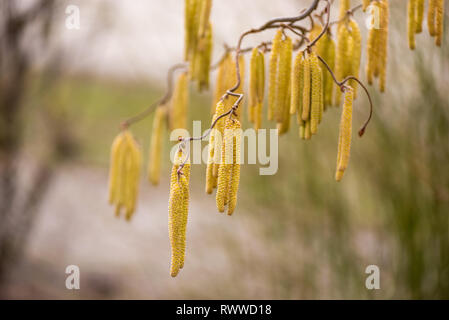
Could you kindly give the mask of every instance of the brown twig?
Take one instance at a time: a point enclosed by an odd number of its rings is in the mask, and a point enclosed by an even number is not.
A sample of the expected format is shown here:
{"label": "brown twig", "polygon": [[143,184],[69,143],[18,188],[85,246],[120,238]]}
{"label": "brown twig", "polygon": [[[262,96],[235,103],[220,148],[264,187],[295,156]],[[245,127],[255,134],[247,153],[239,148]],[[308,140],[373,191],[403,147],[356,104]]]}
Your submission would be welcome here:
{"label": "brown twig", "polygon": [[121,128],[126,129],[132,124],[141,120],[148,116],[157,106],[167,103],[170,99],[173,93],[173,78],[175,71],[182,69],[186,69],[189,65],[186,63],[180,63],[176,64],[169,68],[167,76],[167,88],[166,92],[163,97],[158,100],[141,112],[132,117],[129,118],[121,123]]}

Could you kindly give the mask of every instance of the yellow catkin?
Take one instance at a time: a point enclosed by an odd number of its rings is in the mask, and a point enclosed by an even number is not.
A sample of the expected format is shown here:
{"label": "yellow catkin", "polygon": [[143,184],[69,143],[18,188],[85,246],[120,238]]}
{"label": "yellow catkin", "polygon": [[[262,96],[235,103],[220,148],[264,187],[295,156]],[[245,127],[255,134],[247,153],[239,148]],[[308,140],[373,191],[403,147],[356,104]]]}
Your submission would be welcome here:
{"label": "yellow catkin", "polygon": [[310,56],[306,56],[303,62],[303,82],[302,111],[301,116],[303,121],[307,121],[309,119],[310,115],[310,94],[311,86],[310,88],[311,82],[311,69]]}
{"label": "yellow catkin", "polygon": [[109,204],[115,204],[118,199],[120,172],[120,159],[122,152],[124,143],[123,142],[123,135],[121,132],[114,140],[111,148],[110,161],[109,184]]}
{"label": "yellow catkin", "polygon": [[199,27],[199,31],[198,33],[199,37],[204,37],[207,32],[208,27],[212,5],[212,0],[202,0],[200,12]]}
{"label": "yellow catkin", "polygon": [[127,171],[129,175],[129,179],[127,179],[127,202],[125,218],[129,221],[134,213],[135,212],[136,202],[138,194],[138,187],[140,174],[141,162],[142,162],[140,149],[133,137],[132,137],[130,133],[129,138],[130,152],[131,150],[130,159],[130,164]]}
{"label": "yellow catkin", "polygon": [[185,212],[185,186],[187,183],[185,175],[181,175],[171,179],[169,200],[169,221],[168,225],[169,231],[169,236],[171,247],[171,260],[170,275],[173,277],[177,276],[184,262],[183,242],[182,238],[185,237],[182,230],[182,226]]}
{"label": "yellow catkin", "polygon": [[[217,177],[213,175],[214,160],[215,146],[215,137],[217,130],[218,129],[213,128],[209,136],[209,148],[207,165],[206,174],[206,193],[211,194],[217,183]],[[216,120],[218,114],[214,114],[211,124]]]}
{"label": "yellow catkin", "polygon": [[272,42],[272,48],[269,63],[269,78],[268,101],[268,120],[273,120],[274,116],[274,112],[276,103],[276,96],[277,84],[278,76],[277,78],[278,70],[278,63],[280,51],[280,46],[282,39],[282,30],[278,29]]}
{"label": "yellow catkin", "polygon": [[[326,33],[323,37],[323,45],[319,45],[320,51],[323,51],[323,54],[321,54],[327,63],[331,70],[334,70],[335,66],[335,60],[336,46],[334,41],[331,37],[329,33]],[[329,72],[323,70],[323,98],[324,108],[330,107],[333,103],[334,83],[332,76]]]}
{"label": "yellow catkin", "polygon": [[302,88],[300,85],[300,79],[302,71],[303,65],[303,55],[300,51],[295,58],[291,74],[291,95],[290,110],[290,114],[296,114],[300,108],[300,104],[302,103]]}
{"label": "yellow catkin", "polygon": [[408,40],[409,48],[412,50],[416,49],[415,48],[415,39],[416,21],[415,17],[416,13],[416,0],[409,0],[408,5]]}
{"label": "yellow catkin", "polygon": [[200,18],[201,4],[203,0],[186,0],[185,3],[185,61],[193,61],[194,56],[197,45],[198,37],[198,30],[200,22]]}
{"label": "yellow catkin", "polygon": [[320,120],[321,98],[322,91],[321,74],[321,70],[318,63],[318,59],[315,53],[311,53],[310,56],[311,81],[311,100],[310,123],[310,130],[312,134],[317,134],[318,124]]}
{"label": "yellow catkin", "polygon": [[155,115],[153,121],[153,125],[150,146],[149,158],[148,169],[148,178],[150,182],[154,185],[158,185],[160,180],[161,163],[162,151],[162,143],[164,126],[166,113],[165,106],[160,106],[155,110]]}
{"label": "yellow catkin", "polygon": [[305,122],[305,127],[304,131],[305,131],[304,135],[304,139],[307,140],[311,139],[312,134],[311,133],[311,124],[310,120],[309,120]]}
{"label": "yellow catkin", "polygon": [[263,102],[264,94],[264,56],[262,52],[256,47],[252,52],[250,64],[250,77],[249,90],[248,101],[249,99],[248,108],[248,117],[249,121],[254,123],[254,127],[256,130],[260,128],[261,122],[261,107]]}
{"label": "yellow catkin", "polygon": [[204,36],[199,39],[198,47],[195,56],[195,60],[194,71],[195,75],[194,77],[197,81],[198,90],[201,92],[202,91],[209,88],[209,77],[213,43],[212,36],[212,26],[213,25],[209,24],[205,31]]}
{"label": "yellow catkin", "polygon": [[[436,35],[435,23],[436,11],[437,0],[429,0],[428,12],[427,21],[429,33],[432,37]],[[409,19],[410,17],[410,7],[409,8]],[[410,6],[410,2],[412,2],[412,0],[409,0],[409,6]]]}
{"label": "yellow catkin", "polygon": [[231,172],[231,177],[229,183],[229,200],[227,214],[232,215],[236,207],[238,190],[240,178],[240,155],[241,149],[240,151],[241,143],[241,126],[239,121],[235,120],[232,126],[233,131],[233,160]]}
{"label": "yellow catkin", "polygon": [[[331,37],[330,33],[326,32],[317,42],[315,46],[314,51],[325,60],[329,67],[334,71],[335,63],[335,43]],[[325,109],[333,104],[333,100],[334,82],[330,73],[328,72],[323,73],[323,84],[324,90],[323,94],[324,102],[324,107]],[[311,39],[315,39],[322,31],[322,27],[315,25],[310,34]]]}
{"label": "yellow catkin", "polygon": [[[350,18],[349,23],[351,40],[350,63],[350,71],[344,76],[348,76],[350,75],[354,76],[358,78],[359,74],[361,54],[361,36],[360,29],[356,21]],[[357,84],[355,80],[350,80],[350,84],[354,89],[354,98],[358,97],[357,96]]]}
{"label": "yellow catkin", "polygon": [[219,212],[224,212],[228,199],[230,181],[232,170],[232,160],[231,155],[233,151],[232,145],[233,139],[233,131],[232,133],[233,122],[231,119],[227,118],[225,123],[224,134],[221,151],[221,161],[220,165],[218,169],[218,178],[216,198],[216,202],[217,208]]}
{"label": "yellow catkin", "polygon": [[226,88],[227,73],[229,73],[229,68],[230,70],[232,62],[231,60],[232,58],[230,52],[226,53],[223,59],[220,63],[218,67],[216,82],[214,91],[214,95],[212,103],[211,113],[214,114],[216,105],[223,95],[228,88]]}
{"label": "yellow catkin", "polygon": [[340,125],[339,140],[338,145],[337,166],[336,175],[335,177],[336,181],[341,181],[341,180],[348,165],[350,154],[351,141],[352,129],[352,119],[353,97],[353,90],[350,86],[345,89],[344,104],[341,119]]}
{"label": "yellow catkin", "polygon": [[[174,230],[177,236],[173,238],[170,232],[170,239],[175,241],[176,246],[172,245],[172,249],[176,248],[176,250],[179,254],[178,260],[179,264],[179,269],[183,267],[184,263],[186,243],[186,231],[188,216],[189,194],[189,188],[188,188],[190,177],[190,159],[185,160],[186,155],[180,148],[175,156],[171,173],[171,181],[170,179],[171,186],[176,183],[183,182],[180,186],[182,189],[182,195],[183,205],[181,213],[177,215],[178,219],[171,219],[169,214],[169,231],[170,229],[170,221],[173,221]],[[178,169],[182,163],[185,163],[181,171],[178,180]],[[183,178],[185,178],[185,183],[184,183]]]}
{"label": "yellow catkin", "polygon": [[364,12],[366,11],[370,4],[371,0],[363,0],[363,6],[362,8]]}
{"label": "yellow catkin", "polygon": [[276,83],[277,83],[275,102],[274,113],[275,119],[277,123],[283,123],[285,118],[287,105],[286,105],[289,82],[290,82],[291,63],[292,47],[292,43],[291,38],[287,37],[283,40],[281,40],[279,57],[277,77]]}
{"label": "yellow catkin", "polygon": [[444,11],[444,0],[437,0],[436,2],[435,23],[435,43],[437,46],[441,46],[444,26],[443,27]]}
{"label": "yellow catkin", "polygon": [[[342,23],[342,24],[338,26],[337,33],[337,47],[335,67],[335,74],[336,78],[340,81],[345,78],[347,74],[348,66],[351,66],[350,59],[350,47],[351,41],[349,32],[346,23]],[[334,99],[334,105],[339,107],[341,99],[341,94],[340,90],[335,90]]]}
{"label": "yellow catkin", "polygon": [[324,109],[324,88],[323,75],[323,71],[320,67],[319,78],[319,100],[320,98],[319,105],[319,119],[318,123],[321,123],[323,117]]}
{"label": "yellow catkin", "polygon": [[109,195],[109,200],[110,204],[114,205],[116,216],[120,216],[122,207],[125,211],[125,219],[130,220],[135,210],[138,191],[138,187],[140,174],[141,158],[141,152],[139,147],[130,132],[126,130],[119,135],[114,141],[111,150],[111,165],[110,172]]}
{"label": "yellow catkin", "polygon": [[339,13],[339,19],[341,19],[345,16],[347,12],[350,8],[350,0],[340,0]]}
{"label": "yellow catkin", "polygon": [[265,67],[264,54],[261,52],[259,52],[258,56],[257,77],[258,82],[257,87],[257,98],[258,96],[257,102],[258,102],[255,110],[254,111],[254,129],[257,130],[261,128],[262,122],[262,110],[265,92]]}
{"label": "yellow catkin", "polygon": [[171,104],[170,123],[171,130],[182,128],[186,128],[187,122],[188,93],[188,82],[187,73],[184,72],[179,75],[173,95]]}
{"label": "yellow catkin", "polygon": [[[225,120],[224,118],[220,118],[217,122],[215,126],[214,141],[214,157],[212,173],[214,177],[218,177],[218,170],[220,165],[221,159],[221,155],[223,136],[224,126]],[[224,113],[225,111],[225,107],[224,102],[220,101],[217,103],[215,115],[217,117]]]}
{"label": "yellow catkin", "polygon": [[289,81],[287,89],[287,93],[284,98],[284,103],[285,105],[283,109],[284,109],[284,115],[283,122],[281,123],[277,123],[277,126],[279,135],[281,135],[287,133],[289,129],[290,125],[290,117],[291,89],[291,85],[290,81]]}
{"label": "yellow catkin", "polygon": [[416,10],[415,33],[421,33],[422,31],[422,26],[423,22],[424,12],[425,1],[423,0],[417,0],[416,6]]}

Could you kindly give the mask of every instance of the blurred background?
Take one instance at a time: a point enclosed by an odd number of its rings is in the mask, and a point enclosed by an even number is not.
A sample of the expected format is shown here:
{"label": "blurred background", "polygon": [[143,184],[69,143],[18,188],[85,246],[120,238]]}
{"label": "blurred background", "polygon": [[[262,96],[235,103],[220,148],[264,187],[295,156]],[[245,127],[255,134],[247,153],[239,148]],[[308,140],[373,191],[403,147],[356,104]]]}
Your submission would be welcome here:
{"label": "blurred background", "polygon": [[[362,140],[354,134],[350,165],[342,182],[337,184],[334,179],[340,109],[327,110],[318,135],[307,143],[298,138],[296,124],[279,142],[279,170],[275,176],[259,176],[259,165],[243,165],[237,210],[231,218],[216,212],[214,196],[204,194],[205,165],[193,165],[185,267],[176,279],[169,276],[169,246],[167,225],[168,180],[171,164],[167,155],[171,145],[166,138],[161,184],[157,187],[150,186],[143,174],[137,212],[130,223],[115,218],[107,199],[109,148],[122,120],[146,107],[164,93],[167,68],[183,59],[183,0],[123,2],[118,0],[72,1],[32,0],[0,0],[0,298],[111,299],[322,299],[449,298],[449,101],[449,48],[447,27],[442,48],[436,48],[425,26],[423,33],[417,36],[417,49],[412,53],[407,46],[406,1],[390,1],[391,7],[387,92],[379,95],[377,86],[369,88],[375,104],[374,117]],[[214,62],[222,55],[224,42],[234,47],[239,34],[274,17],[295,15],[312,1],[288,0],[214,0],[212,12],[214,27]],[[211,90],[199,95],[192,85],[189,110],[190,120],[210,121]],[[152,122],[152,116],[131,128],[142,146],[146,162]],[[81,273],[81,290],[66,290],[67,265],[78,265]],[[358,128],[367,117],[368,101],[362,94],[354,105],[354,129]],[[380,268],[380,290],[367,290],[365,268],[374,264]],[[80,11],[80,29],[67,29],[67,5],[76,5]],[[244,47],[272,39],[273,31],[246,38]],[[364,48],[367,40],[366,15],[359,10],[354,16],[361,26]],[[362,66],[361,80],[366,81]],[[352,7],[362,1],[352,0]],[[338,10],[334,4],[333,19]]]}

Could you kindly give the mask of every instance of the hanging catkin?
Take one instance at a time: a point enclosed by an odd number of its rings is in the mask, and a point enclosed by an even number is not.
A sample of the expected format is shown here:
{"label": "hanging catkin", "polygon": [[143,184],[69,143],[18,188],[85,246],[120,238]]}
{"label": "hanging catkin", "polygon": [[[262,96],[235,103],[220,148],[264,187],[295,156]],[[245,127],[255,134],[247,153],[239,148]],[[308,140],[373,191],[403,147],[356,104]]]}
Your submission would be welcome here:
{"label": "hanging catkin", "polygon": [[185,0],[185,61],[193,61],[198,39],[198,31],[200,23],[201,3],[204,0]]}
{"label": "hanging catkin", "polygon": [[[416,12],[417,0],[409,0],[408,5],[408,38],[409,48],[412,50],[416,49],[415,48],[415,33],[417,28],[416,27],[416,20],[415,15],[416,17]],[[432,3],[432,0],[430,0],[430,3]],[[429,30],[430,32],[430,27]]]}
{"label": "hanging catkin", "polygon": [[[213,171],[215,154],[215,138],[217,130],[216,128],[213,128],[210,133],[209,137],[208,154],[208,158],[206,172],[206,188],[205,186],[206,193],[211,194],[213,190],[213,188],[215,188],[217,184],[217,177],[213,175]],[[215,113],[212,118],[211,125],[215,122],[217,118],[217,114]]]}
{"label": "hanging catkin", "polygon": [[379,28],[371,28],[369,32],[367,46],[367,58],[366,71],[368,83],[372,85],[374,77],[379,77],[379,83],[380,91],[384,93],[386,82],[386,74],[388,47],[388,35],[389,13],[389,4],[388,0],[381,0],[373,3],[380,15]]}
{"label": "hanging catkin", "polygon": [[194,74],[193,78],[197,80],[197,85],[200,92],[209,87],[209,75],[212,51],[213,40],[212,39],[212,27],[210,22],[207,27],[203,36],[199,38],[198,47],[195,53],[195,59],[193,67],[194,68],[193,72]]}
{"label": "hanging catkin", "polygon": [[[291,74],[291,95],[290,110],[290,114],[297,114],[301,115],[302,110],[301,105],[302,107],[302,87],[303,67],[303,53],[299,52],[296,56],[294,62]],[[302,123],[302,118],[300,117],[297,119],[300,120],[301,118],[301,122],[297,122],[300,124]]]}
{"label": "hanging catkin", "polygon": [[303,92],[302,101],[302,111],[301,116],[303,121],[308,121],[310,116],[310,106],[311,74],[311,69],[310,54],[309,54],[304,58],[303,65],[303,87],[302,94]]}
{"label": "hanging catkin", "polygon": [[235,120],[232,125],[233,135],[233,161],[231,167],[231,175],[229,183],[229,194],[228,198],[229,198],[227,214],[231,216],[234,211],[236,206],[238,190],[240,178],[240,156],[241,149],[240,151],[241,143],[241,126],[239,121]]}
{"label": "hanging catkin", "polygon": [[208,31],[208,30],[210,23],[210,16],[212,5],[212,0],[201,0],[201,5],[199,22],[199,26],[198,35],[200,38],[205,36]]}
{"label": "hanging catkin", "polygon": [[339,19],[343,19],[347,13],[347,12],[350,8],[350,0],[340,0],[339,13]]}
{"label": "hanging catkin", "polygon": [[[185,161],[185,155],[180,148],[175,157],[171,173],[170,185],[169,208],[169,236],[171,247],[171,266],[170,273],[172,277],[175,277],[184,264],[186,244],[186,230],[188,217],[189,195],[189,189],[190,165],[189,161]],[[180,166],[180,165],[185,162],[185,164],[180,173],[177,172]]]}
{"label": "hanging catkin", "polygon": [[[325,60],[331,70],[334,70],[335,64],[335,43],[331,36],[329,32],[326,32],[317,42],[314,48],[315,52]],[[323,72],[323,87],[324,107],[325,109],[333,104],[333,100],[334,82],[330,73],[328,72]],[[315,26],[311,32],[310,37],[311,39],[315,39],[322,31],[322,27],[315,24]]]}
{"label": "hanging catkin", "polygon": [[[287,103],[288,87],[289,87],[291,68],[292,42],[290,37],[286,37],[282,41],[281,39],[278,65],[277,80],[276,79],[277,86],[275,94],[275,100],[274,113],[275,119],[277,123],[283,123],[286,114],[286,109],[288,110]],[[289,111],[287,110],[287,116],[289,112]]]}
{"label": "hanging catkin", "polygon": [[[214,158],[212,172],[213,176],[216,178],[218,177],[218,173],[221,160],[221,152],[222,148],[223,136],[225,120],[224,118],[220,118],[217,122],[215,126],[214,139]],[[219,116],[225,112],[225,107],[224,102],[220,100],[217,104],[216,108],[215,117]]]}
{"label": "hanging catkin", "polygon": [[109,188],[109,203],[116,206],[116,215],[119,216],[122,208],[125,208],[125,219],[130,220],[135,210],[135,206],[138,192],[138,186],[140,174],[141,158],[141,154],[140,149],[130,132],[126,130],[117,136],[114,141],[111,150],[111,162]]}
{"label": "hanging catkin", "polygon": [[[337,48],[336,57],[335,74],[336,78],[340,81],[344,79],[348,74],[349,67],[351,66],[350,59],[351,55],[350,50],[351,41],[349,31],[347,27],[347,23],[343,22],[337,27]],[[339,107],[341,98],[341,94],[340,90],[335,90],[334,99],[334,105]]]}
{"label": "hanging catkin", "polygon": [[315,53],[311,53],[310,56],[311,92],[311,100],[310,123],[310,128],[311,134],[317,134],[318,124],[320,122],[321,102],[322,102],[321,97],[322,94],[321,69],[319,66],[318,59]]}
{"label": "hanging catkin", "polygon": [[[351,41],[350,50],[350,70],[346,76],[352,76],[359,77],[360,64],[361,54],[361,36],[360,29],[356,21],[352,19],[349,20],[350,34]],[[354,89],[354,100],[357,96],[357,85],[356,81],[351,79],[349,83]]]}
{"label": "hanging catkin", "polygon": [[337,164],[336,176],[335,177],[336,181],[340,181],[342,178],[349,162],[351,142],[352,126],[352,116],[353,94],[353,89],[349,86],[345,88],[344,100],[344,104],[341,117],[339,137],[338,145]]}
{"label": "hanging catkin", "polygon": [[[436,10],[437,0],[429,0],[428,12],[427,21],[429,33],[432,37],[436,35],[435,22],[435,16]],[[409,12],[409,18],[410,16],[410,10]]]}
{"label": "hanging catkin", "polygon": [[422,26],[423,22],[424,12],[425,1],[423,0],[416,0],[416,13],[415,20],[416,18],[415,25],[415,33],[421,33],[422,31]]}
{"label": "hanging catkin", "polygon": [[252,51],[251,59],[250,64],[250,77],[249,90],[248,101],[249,99],[248,108],[248,120],[254,124],[254,129],[257,130],[261,127],[261,115],[262,107],[264,96],[264,55],[256,46]]}
{"label": "hanging catkin", "polygon": [[159,185],[161,167],[162,147],[163,132],[164,128],[166,112],[165,106],[160,105],[156,110],[155,115],[153,121],[153,125],[150,146],[149,158],[148,171],[148,178],[150,182],[154,185]]}
{"label": "hanging catkin", "polygon": [[443,33],[444,5],[444,0],[436,0],[435,19],[435,43],[437,46],[441,46]]}
{"label": "hanging catkin", "polygon": [[170,126],[171,130],[182,128],[186,128],[187,120],[188,94],[188,84],[187,73],[184,72],[179,75],[172,98],[170,118]]}
{"label": "hanging catkin", "polygon": [[232,145],[233,141],[233,119],[227,118],[225,123],[223,140],[221,150],[221,162],[218,171],[217,191],[216,196],[216,202],[217,208],[219,212],[224,212],[226,204],[228,203],[229,191],[230,183],[231,179],[233,158],[232,159],[233,147]]}
{"label": "hanging catkin", "polygon": [[277,73],[278,75],[278,65],[280,50],[280,46],[282,39],[282,29],[278,29],[272,42],[272,46],[270,58],[269,63],[269,78],[268,101],[268,120],[273,120],[274,116],[276,101],[277,80],[278,80]]}

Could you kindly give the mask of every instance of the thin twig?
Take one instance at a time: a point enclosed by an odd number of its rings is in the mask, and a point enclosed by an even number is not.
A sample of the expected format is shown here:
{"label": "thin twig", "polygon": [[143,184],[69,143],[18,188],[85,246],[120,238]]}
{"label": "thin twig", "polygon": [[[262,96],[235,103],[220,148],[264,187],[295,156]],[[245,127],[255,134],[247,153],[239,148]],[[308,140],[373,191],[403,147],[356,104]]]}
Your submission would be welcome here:
{"label": "thin twig", "polygon": [[147,108],[134,116],[129,118],[121,123],[121,127],[124,129],[128,128],[130,125],[143,119],[147,116],[158,106],[167,103],[170,99],[173,93],[173,78],[175,71],[180,69],[184,69],[188,67],[188,63],[179,63],[174,65],[168,70],[167,79],[167,89],[165,95],[161,98],[152,104]]}

